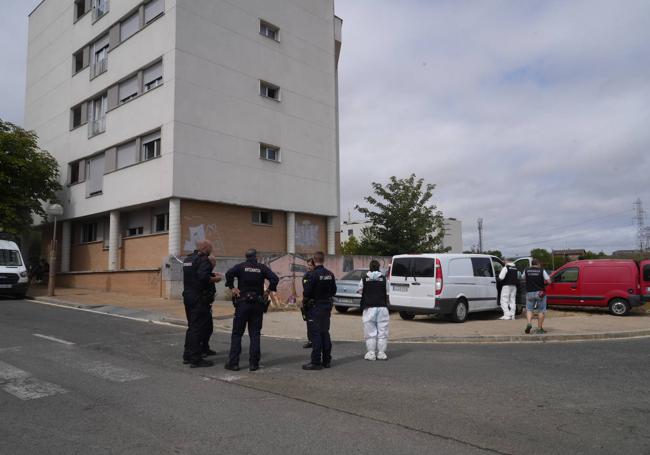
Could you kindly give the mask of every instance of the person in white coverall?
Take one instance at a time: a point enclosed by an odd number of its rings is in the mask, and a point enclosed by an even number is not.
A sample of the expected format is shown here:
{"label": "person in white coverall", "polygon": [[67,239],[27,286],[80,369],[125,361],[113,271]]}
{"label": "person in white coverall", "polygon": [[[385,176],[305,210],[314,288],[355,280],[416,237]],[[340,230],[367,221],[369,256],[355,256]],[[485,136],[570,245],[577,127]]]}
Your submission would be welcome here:
{"label": "person in white coverall", "polygon": [[380,265],[378,261],[372,260],[369,265],[369,271],[366,276],[361,279],[359,285],[357,292],[361,294],[361,308],[363,311],[363,323],[364,335],[367,352],[363,358],[371,361],[378,360],[387,360],[386,352],[388,340],[388,329],[389,319],[388,302],[386,292],[386,278],[379,270]]}
{"label": "person in white coverall", "polygon": [[515,320],[517,287],[519,282],[518,270],[513,263],[506,263],[506,266],[500,271],[499,278],[502,283],[500,302],[503,313],[501,320]]}

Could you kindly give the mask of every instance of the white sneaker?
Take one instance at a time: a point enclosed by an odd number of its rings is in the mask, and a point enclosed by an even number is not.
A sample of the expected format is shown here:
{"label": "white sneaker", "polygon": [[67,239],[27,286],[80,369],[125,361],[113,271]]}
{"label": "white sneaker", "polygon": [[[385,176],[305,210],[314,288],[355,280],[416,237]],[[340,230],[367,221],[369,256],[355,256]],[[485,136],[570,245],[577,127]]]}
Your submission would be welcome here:
{"label": "white sneaker", "polygon": [[370,352],[370,351],[366,353],[364,357],[365,360],[373,361],[376,360],[376,356],[374,352]]}
{"label": "white sneaker", "polygon": [[381,351],[382,352],[378,352],[376,356],[377,360],[387,360],[388,358],[385,352]]}
{"label": "white sneaker", "polygon": [[502,320],[508,320],[511,318],[508,316],[503,316],[498,319]]}

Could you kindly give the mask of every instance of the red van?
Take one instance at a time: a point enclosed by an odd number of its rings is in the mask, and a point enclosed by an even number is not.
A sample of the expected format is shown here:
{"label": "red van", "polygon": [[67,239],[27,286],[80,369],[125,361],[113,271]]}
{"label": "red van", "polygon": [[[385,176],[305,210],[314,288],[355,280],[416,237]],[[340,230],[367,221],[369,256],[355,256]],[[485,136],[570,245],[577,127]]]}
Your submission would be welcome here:
{"label": "red van", "polygon": [[650,260],[643,261],[639,264],[632,260],[602,259],[604,260],[586,260],[570,262],[555,271],[551,276],[551,282],[546,289],[548,305],[584,306],[589,307],[608,307],[611,314],[622,316],[628,314],[632,307],[639,306],[646,302],[650,302]]}

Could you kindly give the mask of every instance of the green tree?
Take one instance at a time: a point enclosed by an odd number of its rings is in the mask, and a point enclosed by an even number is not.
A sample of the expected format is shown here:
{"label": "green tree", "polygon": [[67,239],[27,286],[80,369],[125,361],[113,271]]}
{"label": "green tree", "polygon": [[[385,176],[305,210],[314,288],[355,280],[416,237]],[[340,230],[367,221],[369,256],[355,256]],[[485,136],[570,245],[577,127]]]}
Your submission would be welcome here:
{"label": "green tree", "polygon": [[342,243],[341,247],[341,251],[343,255],[357,255],[360,247],[360,243],[353,234],[348,239],[348,240]]}
{"label": "green tree", "polygon": [[375,194],[364,198],[370,207],[355,207],[364,216],[372,225],[363,229],[362,247],[370,254],[388,256],[404,253],[426,253],[449,251],[441,246],[444,235],[443,215],[431,201],[435,184],[424,184],[424,179],[416,179],[415,174],[411,174],[407,179],[398,179],[394,176],[390,177],[390,182],[385,186],[379,183],[371,183]]}
{"label": "green tree", "polygon": [[15,235],[22,233],[31,227],[34,214],[46,217],[43,207],[43,202],[56,203],[56,192],[62,189],[58,180],[59,174],[57,161],[47,152],[39,149],[37,135],[32,131],[28,131],[10,123],[0,120],[0,230]]}
{"label": "green tree", "polygon": [[548,250],[540,248],[531,249],[530,256],[540,261],[542,268],[547,269],[552,269],[553,263],[553,259],[550,252]]}

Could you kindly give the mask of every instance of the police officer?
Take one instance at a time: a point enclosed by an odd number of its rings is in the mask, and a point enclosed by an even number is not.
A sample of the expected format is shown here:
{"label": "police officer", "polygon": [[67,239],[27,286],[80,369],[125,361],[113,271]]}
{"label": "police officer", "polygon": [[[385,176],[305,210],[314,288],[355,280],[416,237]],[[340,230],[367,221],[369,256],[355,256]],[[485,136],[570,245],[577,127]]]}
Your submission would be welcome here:
{"label": "police officer", "polygon": [[[307,270],[303,277],[302,283],[304,289],[305,283],[309,282],[311,271],[312,273],[315,267],[313,258],[309,258],[307,262]],[[311,304],[311,300],[303,297],[301,309],[302,316],[304,321],[307,322],[307,311]],[[303,346],[304,349],[312,349],[312,343],[309,335],[308,326],[307,328],[307,336],[308,340]]]}
{"label": "police officer", "polygon": [[188,328],[186,334],[183,358],[184,363],[189,363],[192,368],[213,366],[213,362],[203,359],[203,343],[211,321],[210,302],[205,298],[212,284],[221,281],[220,275],[212,275],[213,266],[209,259],[212,249],[212,245],[208,240],[197,242],[197,249],[184,260],[183,267],[183,278],[184,288],[183,295],[185,310],[188,322]]}
{"label": "police officer", "polygon": [[304,284],[303,291],[303,298],[313,302],[307,313],[309,338],[313,345],[310,363],[301,366],[305,370],[320,370],[331,366],[331,353],[332,345],[329,331],[333,297],[336,293],[336,286],[334,274],[324,267],[324,252],[317,252],[314,256],[315,267]]}
{"label": "police officer", "polygon": [[[269,281],[269,290],[273,296],[276,291],[279,280],[278,276],[265,265],[257,262],[257,253],[255,249],[249,249],[246,253],[246,261],[231,268],[226,274],[226,287],[231,289],[235,306],[235,314],[233,322],[229,359],[225,366],[227,370],[239,371],[239,359],[241,351],[241,340],[247,326],[250,339],[249,358],[249,371],[258,371],[261,354],[260,347],[260,336],[265,309],[264,286],[265,279]],[[237,287],[233,286],[235,278],[237,279]]]}
{"label": "police officer", "polygon": [[513,262],[507,262],[499,274],[499,280],[501,281],[502,285],[500,300],[501,307],[503,311],[503,316],[499,319],[504,320],[514,320],[516,312],[516,305],[517,287],[519,283],[519,272]]}

